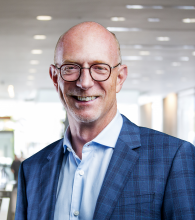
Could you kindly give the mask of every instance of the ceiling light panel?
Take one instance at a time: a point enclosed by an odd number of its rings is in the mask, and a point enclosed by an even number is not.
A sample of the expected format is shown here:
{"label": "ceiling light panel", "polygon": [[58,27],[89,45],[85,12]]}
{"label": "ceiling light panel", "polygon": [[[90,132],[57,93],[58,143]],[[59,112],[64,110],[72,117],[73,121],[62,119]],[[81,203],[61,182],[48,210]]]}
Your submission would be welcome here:
{"label": "ceiling light panel", "polygon": [[161,36],[156,38],[158,39],[156,40],[161,41],[170,41],[170,38],[166,36]]}
{"label": "ceiling light panel", "polygon": [[108,30],[112,32],[134,32],[141,31],[141,29],[137,28],[133,28],[119,27],[107,27]]}
{"label": "ceiling light panel", "polygon": [[191,53],[193,54],[191,55],[195,56],[195,51]]}
{"label": "ceiling light panel", "polygon": [[52,20],[52,17],[50,16],[43,15],[35,17],[37,18],[37,20],[47,21]]}
{"label": "ceiling light panel", "polygon": [[183,61],[189,61],[189,57],[181,57],[180,60]]}
{"label": "ceiling light panel", "polygon": [[136,49],[140,49],[144,47],[141,45],[136,45],[132,46]]}
{"label": "ceiling light panel", "polygon": [[31,60],[30,63],[31,65],[35,65],[39,64],[39,61],[37,60]]}
{"label": "ceiling light panel", "polygon": [[181,65],[179,62],[174,62],[173,61],[172,66],[177,67]]}
{"label": "ceiling light panel", "polygon": [[[141,45],[131,44],[121,44],[120,47],[122,49],[136,49],[141,50],[139,49],[146,50],[154,50],[152,49],[159,50],[184,50],[182,49],[189,50],[193,50],[193,51],[195,50],[195,46],[193,45],[157,45],[145,44]],[[164,39],[164,37],[161,39],[160,40],[167,40],[169,39]]]}
{"label": "ceiling light panel", "polygon": [[124,21],[127,20],[123,17],[111,17],[111,21]]}
{"label": "ceiling light panel", "polygon": [[160,22],[160,19],[158,18],[148,18],[148,22]]}
{"label": "ceiling light panel", "polygon": [[126,8],[129,9],[164,9],[164,8],[168,9],[168,8],[172,9],[176,9],[191,10],[195,10],[195,6],[176,6],[172,5],[168,6],[156,5],[126,5]]}
{"label": "ceiling light panel", "polygon": [[138,53],[142,56],[146,56],[150,55],[150,52],[148,51],[141,51]]}
{"label": "ceiling light panel", "polygon": [[126,5],[126,8],[129,9],[162,9],[165,7],[158,5],[151,6],[141,5]]}
{"label": "ceiling light panel", "polygon": [[128,60],[133,61],[131,60],[137,61],[138,60],[142,60],[142,57],[140,56],[122,56],[122,60]]}
{"label": "ceiling light panel", "polygon": [[183,49],[191,49],[189,50],[193,49],[191,50],[195,49],[195,46],[191,45],[185,45],[184,44]]}
{"label": "ceiling light panel", "polygon": [[190,10],[195,10],[195,6],[174,6],[173,8],[179,9]]}
{"label": "ceiling light panel", "polygon": [[33,54],[42,54],[42,50],[38,49],[35,49],[30,52]]}
{"label": "ceiling light panel", "polygon": [[195,18],[187,18],[183,19],[183,22],[186,23],[195,23]]}
{"label": "ceiling light panel", "polygon": [[34,39],[38,40],[42,40],[46,39],[46,36],[44,35],[34,35]]}
{"label": "ceiling light panel", "polygon": [[126,5],[126,8],[129,9],[143,9],[145,7],[142,5]]}
{"label": "ceiling light panel", "polygon": [[134,49],[132,48],[137,49],[141,49],[144,47],[141,45],[125,45],[121,44],[120,47],[122,49]]}

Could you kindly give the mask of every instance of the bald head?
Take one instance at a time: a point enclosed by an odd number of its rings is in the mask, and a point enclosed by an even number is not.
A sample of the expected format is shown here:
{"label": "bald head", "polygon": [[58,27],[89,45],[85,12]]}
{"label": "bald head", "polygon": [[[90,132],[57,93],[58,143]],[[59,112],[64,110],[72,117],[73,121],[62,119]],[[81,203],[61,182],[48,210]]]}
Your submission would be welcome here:
{"label": "bald head", "polygon": [[54,62],[55,64],[60,63],[62,62],[61,58],[63,57],[63,53],[65,52],[67,47],[70,48],[70,47],[79,49],[79,47],[81,47],[83,41],[88,42],[89,42],[89,45],[94,43],[98,41],[102,47],[106,43],[109,48],[110,52],[111,53],[114,60],[118,60],[114,62],[121,62],[120,51],[120,46],[118,41],[114,33],[110,32],[100,24],[93,22],[84,22],[74,26],[62,35],[61,36],[58,41],[55,49],[54,58]]}

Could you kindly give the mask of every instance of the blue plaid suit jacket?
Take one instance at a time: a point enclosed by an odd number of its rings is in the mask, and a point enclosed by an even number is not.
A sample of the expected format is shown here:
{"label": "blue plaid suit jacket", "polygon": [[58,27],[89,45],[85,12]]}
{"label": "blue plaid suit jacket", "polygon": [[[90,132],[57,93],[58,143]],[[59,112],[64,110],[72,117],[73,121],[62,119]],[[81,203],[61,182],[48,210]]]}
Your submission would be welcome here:
{"label": "blue plaid suit jacket", "polygon": [[[115,148],[97,201],[93,219],[96,220],[123,220],[169,219],[190,220],[195,219],[195,147],[189,143],[157,131],[142,127],[138,127],[123,116],[123,125]],[[17,204],[15,220],[53,220],[56,200],[56,193],[63,156],[62,139],[45,148],[22,163],[20,168],[19,175]]]}

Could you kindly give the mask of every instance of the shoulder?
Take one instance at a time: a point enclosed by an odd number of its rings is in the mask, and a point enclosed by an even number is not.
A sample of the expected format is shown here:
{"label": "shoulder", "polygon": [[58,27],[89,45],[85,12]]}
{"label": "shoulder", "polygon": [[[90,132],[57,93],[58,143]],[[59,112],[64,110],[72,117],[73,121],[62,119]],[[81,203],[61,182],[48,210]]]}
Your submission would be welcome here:
{"label": "shoulder", "polygon": [[167,134],[159,131],[144,127],[139,127],[140,133],[140,135],[143,145],[146,141],[153,142],[158,145],[158,144],[169,145],[180,145],[186,141],[180,139]]}
{"label": "shoulder", "polygon": [[[162,132],[148,128],[144,127],[138,126],[133,123],[128,119],[124,116],[122,114],[123,118],[123,127],[124,125],[126,132],[127,130],[131,131],[133,130],[137,137],[139,137],[142,150],[144,149],[148,149],[152,150],[153,149],[161,151],[172,151],[176,153],[179,148],[188,148],[194,150],[195,150],[195,147],[190,143],[186,141],[172,136]],[[132,132],[129,132],[129,135],[132,135]]]}
{"label": "shoulder", "polygon": [[22,165],[25,167],[29,167],[33,165],[35,167],[37,165],[38,165],[42,164],[46,162],[48,157],[52,154],[52,155],[58,152],[63,149],[63,139],[59,139],[61,140],[58,140],[47,146],[38,152],[22,162]]}

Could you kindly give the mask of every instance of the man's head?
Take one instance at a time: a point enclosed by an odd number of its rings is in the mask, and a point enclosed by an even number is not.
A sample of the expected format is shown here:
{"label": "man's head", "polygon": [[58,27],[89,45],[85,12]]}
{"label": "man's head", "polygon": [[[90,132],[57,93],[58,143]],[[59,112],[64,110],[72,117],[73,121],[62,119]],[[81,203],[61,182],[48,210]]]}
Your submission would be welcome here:
{"label": "man's head", "polygon": [[[68,114],[69,120],[74,120],[87,123],[95,121],[99,119],[108,120],[114,116],[117,108],[116,101],[116,93],[120,91],[127,75],[127,69],[126,65],[121,65],[111,70],[111,75],[106,81],[100,82],[93,80],[89,72],[89,69],[82,69],[81,72],[80,78],[74,82],[67,82],[62,79],[59,68],[64,64],[77,64],[82,67],[88,68],[94,64],[103,63],[107,64],[111,67],[113,67],[120,63],[120,52],[119,45],[114,35],[102,26],[94,22],[84,22],[73,27],[60,37],[56,46],[54,58],[55,66],[51,65],[50,68],[50,76],[52,79],[55,87]],[[86,98],[87,97],[93,97],[91,98]]]}

